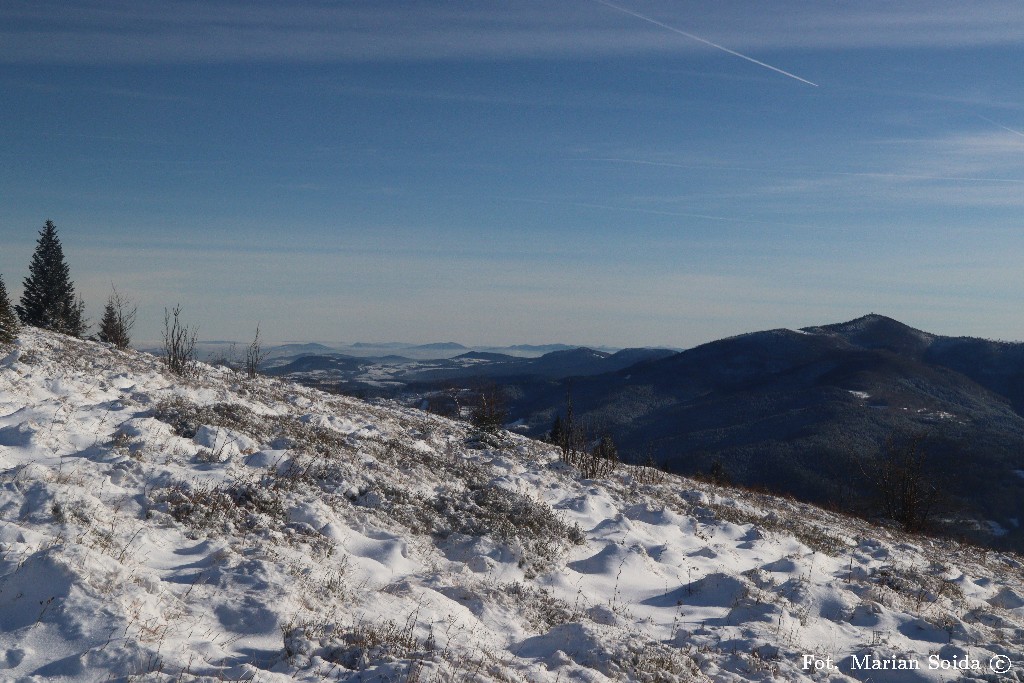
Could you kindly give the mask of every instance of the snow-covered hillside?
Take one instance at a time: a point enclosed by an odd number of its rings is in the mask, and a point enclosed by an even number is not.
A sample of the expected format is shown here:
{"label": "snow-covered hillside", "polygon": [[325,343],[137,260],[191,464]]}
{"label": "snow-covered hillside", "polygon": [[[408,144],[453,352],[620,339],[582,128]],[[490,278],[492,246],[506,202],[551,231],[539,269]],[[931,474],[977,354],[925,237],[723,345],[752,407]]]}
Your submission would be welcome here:
{"label": "snow-covered hillside", "polygon": [[[187,381],[168,375],[154,357],[30,329],[0,362],[0,680],[704,681],[793,680],[930,681],[1001,677],[988,667],[1010,660],[1009,679],[1019,680],[1024,629],[1024,586],[1018,557],[893,533],[793,502],[676,478],[641,468],[623,468],[607,481],[581,480],[561,463],[550,446],[511,435],[480,438],[465,424],[398,407],[375,406],[264,378],[249,381],[226,370],[201,366],[201,378]],[[921,666],[908,672],[851,669],[871,662]]]}

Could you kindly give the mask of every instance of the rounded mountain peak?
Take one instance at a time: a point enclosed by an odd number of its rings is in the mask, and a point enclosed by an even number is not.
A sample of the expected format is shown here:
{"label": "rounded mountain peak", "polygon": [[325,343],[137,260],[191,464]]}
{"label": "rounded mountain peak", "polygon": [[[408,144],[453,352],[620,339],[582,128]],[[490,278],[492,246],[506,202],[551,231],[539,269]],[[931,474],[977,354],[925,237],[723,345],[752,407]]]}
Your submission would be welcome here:
{"label": "rounded mountain peak", "polygon": [[934,335],[911,327],[896,320],[880,314],[871,313],[850,321],[818,327],[804,328],[804,332],[833,335],[841,338],[853,345],[871,349],[884,349],[903,354],[919,354],[925,351],[935,339]]}

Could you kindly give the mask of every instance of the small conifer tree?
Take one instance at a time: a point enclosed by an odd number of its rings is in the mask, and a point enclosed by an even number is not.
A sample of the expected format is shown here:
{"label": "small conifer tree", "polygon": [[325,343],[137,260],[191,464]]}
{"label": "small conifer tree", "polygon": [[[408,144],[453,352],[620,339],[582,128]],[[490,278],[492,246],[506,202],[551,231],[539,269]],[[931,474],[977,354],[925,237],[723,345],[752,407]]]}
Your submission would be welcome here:
{"label": "small conifer tree", "polygon": [[79,337],[85,332],[88,323],[84,318],[84,303],[80,298],[76,299],[74,285],[70,278],[70,270],[64,259],[63,251],[54,223],[48,219],[41,231],[30,265],[29,275],[24,281],[24,289],[20,302],[15,308],[22,323]]}
{"label": "small conifer tree", "polygon": [[551,428],[551,429],[548,435],[548,442],[557,445],[562,445],[564,434],[564,428],[561,416],[557,414]]}
{"label": "small conifer tree", "polygon": [[0,344],[8,344],[13,343],[16,339],[20,330],[19,322],[8,296],[2,276],[0,276]]}
{"label": "small conifer tree", "polygon": [[129,300],[124,297],[112,285],[112,292],[107,301],[99,327],[98,337],[101,341],[113,344],[120,349],[127,349],[131,342],[130,333],[135,323],[137,309]]}

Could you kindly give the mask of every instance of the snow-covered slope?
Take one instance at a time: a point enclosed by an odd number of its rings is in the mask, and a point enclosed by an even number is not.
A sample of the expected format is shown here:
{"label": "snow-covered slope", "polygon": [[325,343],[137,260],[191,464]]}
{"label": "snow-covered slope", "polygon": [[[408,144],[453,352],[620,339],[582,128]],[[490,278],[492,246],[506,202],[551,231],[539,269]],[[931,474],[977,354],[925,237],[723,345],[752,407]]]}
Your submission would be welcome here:
{"label": "snow-covered slope", "polygon": [[[204,365],[194,381],[171,377],[153,357],[28,329],[15,349],[0,359],[0,680],[527,681],[954,680],[965,672],[928,666],[979,662],[967,677],[992,676],[990,658],[1007,656],[1017,668],[1024,636],[1024,594],[1020,558],[891,532],[789,501],[680,479],[643,468],[622,468],[607,480],[581,480],[544,444],[510,435],[480,438],[465,424],[398,407],[375,406],[264,378],[250,380]],[[853,663],[916,661],[919,671],[851,670]]]}

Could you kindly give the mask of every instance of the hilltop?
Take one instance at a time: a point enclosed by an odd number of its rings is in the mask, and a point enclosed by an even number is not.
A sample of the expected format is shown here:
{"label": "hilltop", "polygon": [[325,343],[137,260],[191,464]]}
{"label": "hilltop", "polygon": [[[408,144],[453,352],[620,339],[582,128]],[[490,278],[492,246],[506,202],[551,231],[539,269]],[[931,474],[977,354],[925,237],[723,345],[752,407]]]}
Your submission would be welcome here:
{"label": "hilltop", "polygon": [[923,434],[927,473],[946,501],[941,520],[947,532],[996,547],[1024,550],[1024,382],[1024,344],[930,334],[881,315],[871,314],[848,322],[793,330],[780,328],[743,334],[609,372],[548,382],[521,382],[509,387],[510,419],[526,425],[526,433],[539,436],[548,431],[556,414],[564,413],[567,392],[571,390],[577,415],[611,433],[623,452],[638,462],[650,457],[677,474],[695,475],[720,465],[732,481],[870,515],[872,488],[865,474],[883,454],[890,439]]}
{"label": "hilltop", "polygon": [[[928,670],[928,655],[948,663],[1018,657],[1024,642],[1024,581],[1020,556],[900,533],[790,500],[703,483],[641,467],[622,467],[605,480],[584,480],[547,444],[507,433],[479,434],[466,424],[389,403],[373,405],[269,378],[245,379],[229,370],[200,365],[198,377],[186,380],[167,374],[157,358],[29,328],[0,364],[0,676],[7,680],[300,681],[593,681],[950,680],[950,670]],[[851,670],[855,658],[913,658],[924,670],[883,674]],[[804,656],[836,662],[836,670],[816,673],[804,667]]]}

